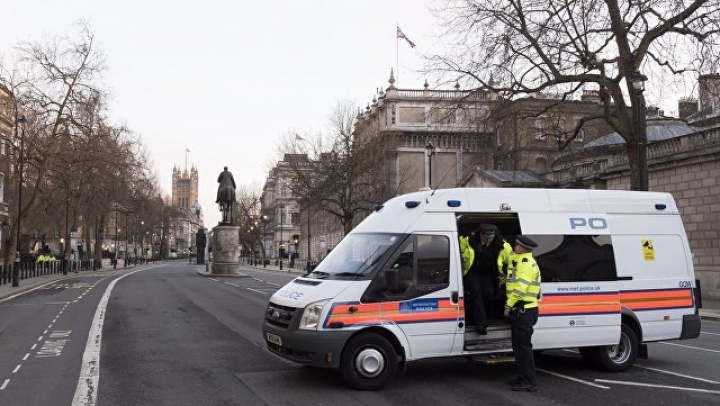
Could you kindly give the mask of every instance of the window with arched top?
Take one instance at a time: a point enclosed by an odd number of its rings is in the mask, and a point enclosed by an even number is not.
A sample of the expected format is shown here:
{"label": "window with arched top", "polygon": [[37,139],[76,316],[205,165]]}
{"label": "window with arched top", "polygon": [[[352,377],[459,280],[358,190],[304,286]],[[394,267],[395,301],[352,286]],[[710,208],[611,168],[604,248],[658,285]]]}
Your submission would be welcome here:
{"label": "window with arched top", "polygon": [[5,202],[4,195],[4,185],[5,175],[4,173],[0,173],[0,202]]}

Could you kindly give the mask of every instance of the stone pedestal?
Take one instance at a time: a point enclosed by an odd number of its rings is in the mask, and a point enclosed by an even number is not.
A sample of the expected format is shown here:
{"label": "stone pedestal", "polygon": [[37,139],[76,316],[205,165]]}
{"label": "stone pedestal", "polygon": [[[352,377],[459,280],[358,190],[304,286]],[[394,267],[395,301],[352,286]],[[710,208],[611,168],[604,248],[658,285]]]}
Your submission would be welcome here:
{"label": "stone pedestal", "polygon": [[239,274],[239,258],[240,254],[239,235],[239,226],[222,225],[214,227],[213,232],[212,246],[213,258],[211,269],[211,274],[216,275],[235,275]]}

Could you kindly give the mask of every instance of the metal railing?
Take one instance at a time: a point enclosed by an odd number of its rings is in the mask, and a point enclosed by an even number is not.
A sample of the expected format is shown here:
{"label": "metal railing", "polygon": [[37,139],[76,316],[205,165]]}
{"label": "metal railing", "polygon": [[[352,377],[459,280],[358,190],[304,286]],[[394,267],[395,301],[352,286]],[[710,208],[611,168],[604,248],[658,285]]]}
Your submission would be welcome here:
{"label": "metal railing", "polygon": [[[63,260],[54,260],[56,261],[30,262],[25,262],[13,263],[6,265],[0,265],[0,285],[8,284],[12,283],[13,271],[17,265],[18,268],[18,280],[24,280],[49,275],[63,273]],[[98,271],[101,267],[101,261],[95,260],[85,260],[83,261],[70,261],[66,264],[67,272],[88,271]]]}

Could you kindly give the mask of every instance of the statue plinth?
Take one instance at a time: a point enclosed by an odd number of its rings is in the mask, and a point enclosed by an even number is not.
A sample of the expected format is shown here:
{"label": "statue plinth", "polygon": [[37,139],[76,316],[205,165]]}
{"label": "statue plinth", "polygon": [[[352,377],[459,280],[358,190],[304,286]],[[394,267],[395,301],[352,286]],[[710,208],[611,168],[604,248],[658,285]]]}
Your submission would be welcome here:
{"label": "statue plinth", "polygon": [[212,247],[213,258],[211,270],[211,274],[218,275],[235,275],[239,274],[239,258],[241,254],[239,240],[239,226],[224,225],[220,225],[213,228]]}

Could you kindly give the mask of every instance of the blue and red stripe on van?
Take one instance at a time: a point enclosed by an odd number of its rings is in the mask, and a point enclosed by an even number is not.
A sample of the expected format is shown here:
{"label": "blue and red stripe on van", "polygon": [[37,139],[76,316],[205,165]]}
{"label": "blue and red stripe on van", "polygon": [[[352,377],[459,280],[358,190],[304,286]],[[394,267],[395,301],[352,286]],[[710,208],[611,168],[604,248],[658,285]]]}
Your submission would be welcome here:
{"label": "blue and red stripe on van", "polygon": [[[690,308],[694,307],[694,299],[692,289],[684,288],[674,289],[651,289],[614,292],[564,293],[544,293],[539,305],[539,315],[545,317],[555,316],[619,314],[622,307],[637,311],[646,311]],[[464,317],[464,302],[461,298],[459,304],[453,304],[449,298],[434,298],[395,302],[370,303],[350,302],[334,303],[323,323],[323,327],[327,328],[332,323],[340,323],[344,327],[378,325],[388,321],[399,324],[455,321]]]}
{"label": "blue and red stripe on van", "polygon": [[420,299],[398,302],[367,303],[353,302],[334,303],[324,321],[323,327],[327,328],[330,324],[339,323],[344,327],[371,325],[377,325],[388,321],[398,324],[456,321],[458,317],[458,309],[461,304],[452,303],[450,298],[434,298],[430,299]]}
{"label": "blue and red stripe on van", "polygon": [[596,292],[576,294],[570,293],[558,293],[544,294],[539,307],[539,316],[593,315],[598,314],[619,314],[623,306],[634,311],[645,311],[690,308],[694,307],[694,301],[692,289],[682,288],[673,289],[656,289],[634,290],[615,292]]}

